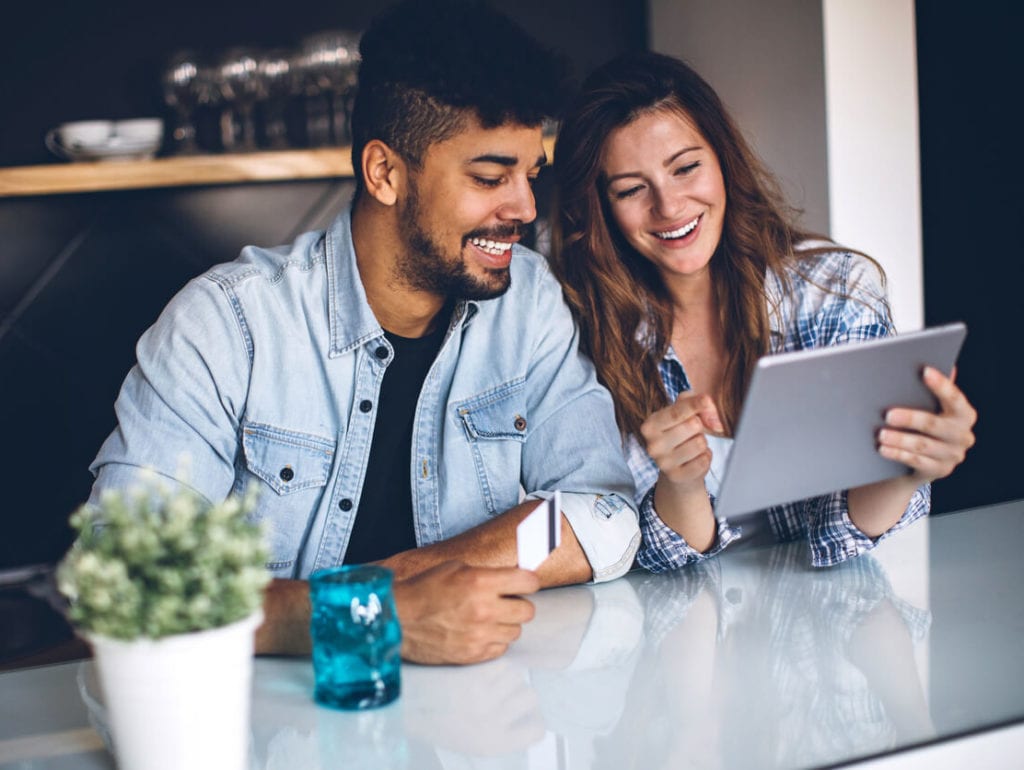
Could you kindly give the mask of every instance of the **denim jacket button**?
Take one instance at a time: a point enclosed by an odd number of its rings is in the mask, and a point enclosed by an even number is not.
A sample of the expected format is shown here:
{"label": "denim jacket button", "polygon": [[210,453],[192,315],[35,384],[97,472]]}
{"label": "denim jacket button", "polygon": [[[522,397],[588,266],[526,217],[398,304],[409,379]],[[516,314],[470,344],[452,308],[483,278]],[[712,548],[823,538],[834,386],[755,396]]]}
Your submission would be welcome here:
{"label": "denim jacket button", "polygon": [[339,501],[339,508],[343,511],[349,511],[353,508],[353,503],[350,499],[346,498]]}
{"label": "denim jacket button", "polygon": [[369,413],[372,409],[372,402],[369,400],[364,400],[359,404],[359,408],[362,413]]}
{"label": "denim jacket button", "polygon": [[374,353],[377,358],[383,360],[387,358],[389,354],[388,348],[382,345],[377,347]]}
{"label": "denim jacket button", "polygon": [[519,415],[516,415],[514,422],[514,427],[516,430],[521,432],[526,430],[527,423],[526,419]]}
{"label": "denim jacket button", "polygon": [[286,482],[291,481],[294,477],[294,471],[290,466],[286,466],[280,470],[279,475],[282,480]]}

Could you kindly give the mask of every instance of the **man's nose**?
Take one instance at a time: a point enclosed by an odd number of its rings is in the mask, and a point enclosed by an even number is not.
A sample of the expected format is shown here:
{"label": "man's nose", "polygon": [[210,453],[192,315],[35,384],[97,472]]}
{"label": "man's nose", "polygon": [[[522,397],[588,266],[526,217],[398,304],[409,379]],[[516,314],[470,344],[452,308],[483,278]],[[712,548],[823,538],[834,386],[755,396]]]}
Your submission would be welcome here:
{"label": "man's nose", "polygon": [[528,178],[524,177],[513,181],[507,186],[507,196],[498,211],[498,216],[504,220],[516,220],[526,223],[532,222],[536,217],[536,203],[532,186]]}

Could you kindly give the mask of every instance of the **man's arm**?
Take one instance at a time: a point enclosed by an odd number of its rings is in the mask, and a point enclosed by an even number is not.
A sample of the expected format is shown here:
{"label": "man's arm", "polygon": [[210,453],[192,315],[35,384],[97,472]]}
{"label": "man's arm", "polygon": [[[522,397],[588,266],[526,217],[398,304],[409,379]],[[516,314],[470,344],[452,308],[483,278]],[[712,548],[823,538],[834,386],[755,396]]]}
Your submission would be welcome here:
{"label": "man's arm", "polygon": [[[516,525],[540,503],[528,500],[491,520],[446,541],[399,553],[379,563],[394,570],[396,607],[403,632],[402,657],[421,663],[472,663],[500,656],[519,635],[522,624],[533,618],[533,606],[522,597],[547,586],[584,582],[592,577],[589,563],[565,518],[561,517],[562,543],[535,573],[516,568]],[[256,634],[256,654],[306,655],[311,651],[309,632],[311,608],[307,581],[277,579],[269,585],[264,603],[265,621]]]}
{"label": "man's arm", "polygon": [[[509,567],[517,564],[516,527],[540,502],[529,499],[498,516],[447,540],[399,553],[379,563],[394,570],[397,579],[408,578],[445,562],[456,560],[471,566],[496,567]],[[564,514],[561,519],[561,544],[536,571],[542,587],[573,584],[588,581],[593,577],[589,562]]]}
{"label": "man's arm", "polygon": [[[523,597],[540,589],[540,581],[536,573],[509,567],[476,567],[454,562],[445,562],[407,578],[394,581],[394,595],[402,633],[402,658],[419,663],[474,663],[499,657],[520,634],[522,624],[532,619],[534,612],[533,604]],[[257,654],[307,655],[311,652],[310,628],[311,610],[308,582],[300,580],[276,579],[268,587],[264,602],[265,621],[257,631],[255,649]]]}

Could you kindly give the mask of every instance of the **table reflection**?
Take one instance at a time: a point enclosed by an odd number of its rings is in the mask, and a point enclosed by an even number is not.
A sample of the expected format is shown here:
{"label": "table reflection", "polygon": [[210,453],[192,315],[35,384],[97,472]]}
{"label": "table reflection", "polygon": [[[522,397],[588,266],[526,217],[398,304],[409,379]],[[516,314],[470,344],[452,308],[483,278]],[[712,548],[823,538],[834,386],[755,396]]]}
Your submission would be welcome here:
{"label": "table reflection", "polygon": [[[458,668],[402,665],[403,694],[388,707],[360,713],[335,711],[315,705],[310,659],[257,658],[252,706],[252,768],[346,768],[564,770],[579,768],[765,768],[829,766],[931,742],[927,757],[994,757],[1011,762],[1021,751],[1024,678],[1019,642],[1024,622],[1024,567],[1018,544],[1024,535],[1024,500],[1012,502],[935,518],[843,566],[819,571],[806,568],[801,544],[733,550],[710,562],[666,576],[635,572],[613,583],[546,590],[536,596],[537,616],[505,656],[488,664]],[[112,768],[104,710],[91,661],[12,671],[0,676],[0,767]],[[1002,725],[1017,726],[1008,738]]]}
{"label": "table reflection", "polygon": [[[879,562],[867,555],[825,571],[806,568],[804,548],[794,544],[737,553],[663,576],[636,572],[614,583],[549,590],[536,596],[537,616],[506,656],[482,665],[463,667],[402,665],[402,697],[387,707],[359,712],[336,711],[313,703],[313,670],[308,660],[258,659],[252,710],[252,768],[334,768],[528,770],[641,767],[747,768],[755,757],[758,767],[814,766],[925,741],[935,734],[913,649],[927,640],[931,616],[897,595]],[[93,724],[102,735],[101,702],[81,688]]]}
{"label": "table reflection", "polygon": [[755,756],[762,767],[812,766],[929,739],[934,733],[912,646],[925,641],[930,621],[928,613],[895,595],[881,565],[868,555],[827,571],[813,571],[804,566],[805,554],[798,543],[701,565],[701,572],[680,572],[666,580],[651,575],[636,584],[646,615],[645,651],[632,682],[624,718],[611,735],[598,739],[598,767],[623,767],[637,758],[616,753],[626,733],[642,729],[648,737],[645,766],[746,767]]}

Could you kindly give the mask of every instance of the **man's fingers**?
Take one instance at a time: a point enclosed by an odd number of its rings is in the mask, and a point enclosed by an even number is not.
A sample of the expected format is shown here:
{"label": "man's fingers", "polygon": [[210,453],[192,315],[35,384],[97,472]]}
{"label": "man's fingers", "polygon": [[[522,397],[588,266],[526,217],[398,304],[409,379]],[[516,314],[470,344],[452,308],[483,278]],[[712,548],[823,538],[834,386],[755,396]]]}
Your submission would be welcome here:
{"label": "man's fingers", "polygon": [[472,663],[499,657],[521,633],[521,625],[532,620],[535,611],[532,602],[521,597],[539,590],[540,582],[536,573],[512,567],[475,567],[448,561],[412,578],[395,584],[395,594],[403,629],[403,657],[423,663]]}
{"label": "man's fingers", "polygon": [[505,596],[521,596],[536,593],[541,587],[540,580],[535,572],[513,567],[501,568],[480,568],[484,571],[480,578],[482,587],[488,587],[497,594]]}
{"label": "man's fingers", "polygon": [[515,624],[521,624],[529,622],[535,617],[535,607],[531,601],[515,596],[505,595],[500,601],[500,622]]}

